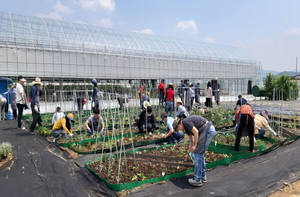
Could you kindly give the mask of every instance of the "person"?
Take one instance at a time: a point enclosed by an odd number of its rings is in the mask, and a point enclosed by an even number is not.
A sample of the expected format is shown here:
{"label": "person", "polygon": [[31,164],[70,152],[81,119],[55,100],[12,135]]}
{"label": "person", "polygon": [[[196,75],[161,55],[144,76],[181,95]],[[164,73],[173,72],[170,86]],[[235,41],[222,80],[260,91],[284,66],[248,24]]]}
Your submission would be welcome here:
{"label": "person", "polygon": [[188,179],[188,183],[194,186],[200,187],[204,184],[202,183],[207,181],[205,162],[205,152],[212,140],[216,134],[215,128],[213,124],[202,116],[190,116],[184,119],[176,118],[173,122],[173,129],[176,131],[184,131],[188,134],[190,141],[189,147],[189,151],[194,160],[195,167],[194,168],[194,178]]}
{"label": "person", "polygon": [[3,96],[0,94],[0,114],[1,112],[0,116],[0,120],[5,120],[5,108],[7,101],[7,99]]}
{"label": "person", "polygon": [[21,121],[23,113],[24,108],[26,109],[28,108],[26,103],[27,101],[23,86],[22,86],[26,80],[25,80],[23,76],[19,75],[21,76],[18,76],[18,82],[16,84],[16,100],[18,111],[18,115],[17,119],[18,129],[26,130],[24,126],[22,126],[22,121]]}
{"label": "person", "polygon": [[206,107],[211,108],[212,106],[212,90],[210,81],[208,81],[207,86],[205,90],[205,95],[206,99],[205,104]]}
{"label": "person", "polygon": [[93,134],[94,131],[99,133],[102,134],[103,134],[104,124],[103,118],[98,114],[100,114],[100,110],[98,109],[94,109],[93,111],[93,115],[92,115],[86,120],[85,125],[86,128],[88,133],[91,134]]}
{"label": "person", "polygon": [[8,88],[8,90],[9,88],[8,93],[11,99],[11,106],[13,113],[14,120],[15,119],[17,119],[17,111],[16,96],[16,89],[14,85],[13,84],[9,84]]}
{"label": "person", "polygon": [[171,82],[168,86],[167,90],[166,91],[166,99],[165,104],[166,102],[165,112],[168,114],[169,111],[170,115],[168,116],[172,117],[173,114],[172,113],[174,110],[174,97],[175,99],[174,90],[174,86]]}
{"label": "person", "polygon": [[140,103],[141,102],[140,104],[143,111],[145,109],[144,104],[145,100],[146,101],[150,103],[150,98],[146,95],[145,94],[144,92],[141,97]]}
{"label": "person", "polygon": [[180,86],[178,91],[180,99],[181,99],[183,105],[184,103],[184,96],[186,85],[185,85],[183,80],[180,81]]}
{"label": "person", "polygon": [[242,136],[244,127],[247,127],[248,131],[249,141],[249,152],[253,152],[254,144],[254,115],[251,107],[249,103],[246,104],[241,106],[237,111],[235,115],[235,121],[237,124],[238,125],[237,130],[235,145],[235,151],[239,151],[240,142],[241,136]]}
{"label": "person", "polygon": [[53,125],[60,119],[66,116],[65,115],[61,110],[61,107],[58,106],[56,109],[56,111],[53,115],[52,119],[52,123]]}
{"label": "person", "polygon": [[246,99],[241,96],[243,95],[238,95],[238,99],[236,105],[234,109],[235,110],[239,107],[237,106],[241,106],[247,103],[247,100]]}
{"label": "person", "polygon": [[162,121],[167,125],[167,130],[166,134],[163,135],[164,141],[165,141],[169,144],[173,144],[176,139],[178,143],[179,142],[184,138],[184,134],[177,131],[174,130],[172,125],[174,120],[172,117],[168,117],[167,113],[163,112],[161,114]]}
{"label": "person", "polygon": [[37,77],[37,78],[34,79],[36,80],[32,82],[33,86],[31,88],[30,94],[31,100],[31,104],[32,116],[33,120],[30,126],[30,131],[33,136],[34,132],[37,122],[40,126],[42,125],[42,121],[40,113],[40,97],[42,93],[41,92],[41,88],[42,84],[41,79]]}
{"label": "person", "polygon": [[263,110],[259,113],[261,114],[256,114],[255,117],[254,121],[255,125],[255,131],[254,136],[259,139],[263,137],[265,133],[265,129],[269,130],[275,137],[277,135],[275,131],[269,126],[268,121],[269,120],[268,113],[266,110]]}
{"label": "person", "polygon": [[146,101],[145,104],[145,108],[139,115],[139,119],[136,120],[136,123],[140,133],[151,132],[153,132],[154,129],[156,129],[156,120],[153,114],[152,113],[152,105],[151,107],[149,103],[148,105]]}
{"label": "person", "polygon": [[117,100],[119,104],[120,108],[119,108],[121,111],[124,107],[125,102],[128,103],[129,102],[129,98],[125,95],[125,96],[120,95],[122,96],[117,97]]}
{"label": "person", "polygon": [[176,102],[177,110],[176,117],[183,118],[185,118],[189,116],[189,114],[185,107],[183,106],[182,101],[178,101]]}
{"label": "person", "polygon": [[160,103],[162,107],[163,106],[165,99],[166,92],[164,84],[164,79],[162,79],[160,84],[158,86],[159,103],[160,106]]}
{"label": "person", "polygon": [[190,101],[188,107],[188,111],[191,111],[193,106],[195,95],[195,93],[193,89],[193,84],[191,84],[189,90],[189,95]]}
{"label": "person", "polygon": [[83,106],[86,104],[87,100],[88,99],[82,98],[77,98],[77,103],[78,111],[80,114],[83,110]]}
{"label": "person", "polygon": [[202,81],[198,80],[196,85],[195,86],[195,92],[194,90],[195,96],[195,103],[197,103],[201,105],[200,98],[200,86],[201,82]]}
{"label": "person", "polygon": [[213,94],[214,94],[215,101],[217,104],[218,105],[219,105],[220,99],[220,91],[221,87],[219,83],[218,84],[218,79],[219,78],[215,77],[212,90],[213,90]]}
{"label": "person", "polygon": [[97,109],[99,109],[99,107],[98,94],[97,81],[95,78],[91,80],[91,82],[93,85],[92,100],[91,104],[91,108],[92,110],[96,108]]}
{"label": "person", "polygon": [[71,123],[74,122],[74,115],[71,113],[68,114],[68,115],[60,119],[56,122],[52,128],[52,136],[54,137],[54,141],[53,139],[54,143],[55,141],[59,136],[63,136],[67,134],[71,137],[74,135],[71,130]]}

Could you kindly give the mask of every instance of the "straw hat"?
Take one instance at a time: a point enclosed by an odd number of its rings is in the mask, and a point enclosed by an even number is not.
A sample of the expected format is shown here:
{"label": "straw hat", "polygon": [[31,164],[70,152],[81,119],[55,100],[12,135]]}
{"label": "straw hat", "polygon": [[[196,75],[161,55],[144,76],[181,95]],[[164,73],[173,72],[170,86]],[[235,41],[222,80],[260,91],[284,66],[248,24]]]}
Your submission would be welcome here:
{"label": "straw hat", "polygon": [[9,84],[8,88],[6,89],[11,89],[15,86],[13,84]]}
{"label": "straw hat", "polygon": [[198,80],[197,83],[201,84],[202,83],[201,80]]}
{"label": "straw hat", "polygon": [[148,101],[144,101],[143,105],[145,109],[146,108],[149,106],[151,106],[151,105]]}
{"label": "straw hat", "polygon": [[168,87],[172,86],[174,90],[174,84],[170,83],[169,82]]}
{"label": "straw hat", "polygon": [[73,122],[74,122],[74,115],[71,113],[70,112],[67,116],[67,118]]}
{"label": "straw hat", "polygon": [[218,77],[215,77],[214,80],[218,80]]}
{"label": "straw hat", "polygon": [[176,103],[176,104],[179,103],[182,105],[183,105],[182,101],[180,100],[179,99]]}
{"label": "straw hat", "polygon": [[36,80],[32,82],[34,86],[35,85],[38,84],[39,85],[43,85],[40,78],[38,78],[38,77],[34,79]]}

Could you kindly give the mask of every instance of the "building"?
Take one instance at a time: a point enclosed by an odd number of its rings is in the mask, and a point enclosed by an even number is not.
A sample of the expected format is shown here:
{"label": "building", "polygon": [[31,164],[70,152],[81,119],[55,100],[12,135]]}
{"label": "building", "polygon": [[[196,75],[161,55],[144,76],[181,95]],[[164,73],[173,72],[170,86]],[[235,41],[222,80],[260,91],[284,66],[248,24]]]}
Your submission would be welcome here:
{"label": "building", "polygon": [[15,77],[20,74],[28,78],[40,77],[47,80],[66,79],[70,80],[77,79],[88,79],[95,78],[103,80],[128,80],[132,81],[147,80],[152,80],[153,87],[159,79],[164,79],[168,82],[178,83],[180,79],[188,79],[193,83],[199,79],[206,82],[218,76],[223,91],[229,93],[233,92],[248,93],[252,86],[262,84],[262,67],[260,62],[245,49],[208,43],[181,40],[139,33],[121,31],[105,28],[30,16],[4,13],[0,13],[0,70],[1,76],[10,77]]}

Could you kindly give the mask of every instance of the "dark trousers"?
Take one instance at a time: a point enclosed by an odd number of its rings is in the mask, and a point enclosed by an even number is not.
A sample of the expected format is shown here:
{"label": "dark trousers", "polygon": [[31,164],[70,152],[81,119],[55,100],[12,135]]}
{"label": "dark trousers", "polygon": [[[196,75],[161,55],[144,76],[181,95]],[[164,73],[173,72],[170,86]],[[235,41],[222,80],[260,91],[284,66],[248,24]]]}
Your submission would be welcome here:
{"label": "dark trousers", "polygon": [[14,119],[17,119],[17,109],[13,109],[13,115]]}
{"label": "dark trousers", "polygon": [[[41,114],[35,111],[37,110],[35,110],[33,105],[31,105],[32,113],[33,120],[30,126],[30,131],[33,132],[34,132],[37,122],[39,125],[40,126],[42,126],[42,120],[40,115]],[[39,111],[39,108],[38,109]]]}
{"label": "dark trousers", "polygon": [[196,94],[195,97],[195,103],[200,103],[200,96]]}
{"label": "dark trousers", "polygon": [[125,98],[119,97],[118,96],[117,100],[119,104],[120,108],[118,109],[122,110],[124,108]]}
{"label": "dark trousers", "polygon": [[159,93],[159,106],[160,104],[163,105],[164,103],[164,99],[165,101],[164,97],[164,93]]}
{"label": "dark trousers", "polygon": [[21,121],[23,113],[24,107],[25,109],[25,104],[21,104],[17,103],[18,113],[17,121],[18,123],[18,128],[21,128],[22,126],[22,122]]}
{"label": "dark trousers", "polygon": [[243,130],[245,126],[248,128],[249,144],[249,151],[253,152],[254,142],[254,120],[251,115],[245,114],[241,114],[239,125],[239,127],[236,138],[235,145],[235,151],[239,151],[240,141],[240,139],[242,135]]}
{"label": "dark trousers", "polygon": [[209,108],[213,107],[212,106],[212,99],[210,98],[206,98],[205,106]]}

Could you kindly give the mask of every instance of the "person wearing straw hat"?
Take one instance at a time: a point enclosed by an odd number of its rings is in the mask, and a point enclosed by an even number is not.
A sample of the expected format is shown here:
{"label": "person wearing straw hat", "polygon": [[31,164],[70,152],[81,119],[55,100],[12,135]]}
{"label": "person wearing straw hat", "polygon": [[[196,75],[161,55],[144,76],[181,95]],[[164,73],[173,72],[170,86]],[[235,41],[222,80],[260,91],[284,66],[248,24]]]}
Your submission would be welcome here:
{"label": "person wearing straw hat", "polygon": [[212,140],[216,134],[215,128],[213,124],[205,118],[201,116],[190,116],[182,120],[181,118],[175,118],[172,126],[175,131],[185,131],[188,135],[190,140],[189,151],[194,161],[195,166],[194,169],[194,178],[188,179],[188,183],[193,186],[200,187],[203,185],[203,182],[207,182],[207,179],[205,165],[205,152]]}
{"label": "person wearing straw hat", "polygon": [[38,77],[34,79],[36,80],[32,82],[33,86],[31,88],[30,94],[31,98],[31,102],[32,118],[33,118],[32,122],[30,126],[30,130],[31,134],[34,134],[34,132],[37,122],[41,127],[42,125],[42,121],[40,113],[40,97],[42,93],[41,92],[41,86],[43,85],[40,78],[38,78]]}
{"label": "person wearing straw hat", "polygon": [[265,129],[269,130],[274,136],[277,136],[276,132],[269,126],[268,121],[269,119],[268,115],[268,111],[264,110],[263,110],[259,113],[261,114],[256,114],[254,120],[255,126],[255,130],[254,134],[255,138],[259,139],[263,137],[265,133]]}
{"label": "person wearing straw hat", "polygon": [[218,84],[218,79],[216,76],[215,79],[213,81],[213,88],[212,86],[213,93],[215,100],[215,101],[217,104],[218,105],[219,105],[220,99],[220,91],[221,87],[219,83]]}
{"label": "person wearing straw hat", "polygon": [[170,115],[168,116],[172,117],[172,113],[174,110],[174,101],[175,97],[174,92],[174,86],[172,83],[168,84],[168,87],[166,91],[166,104],[165,111],[167,115],[169,111],[170,113]]}
{"label": "person wearing straw hat", "polygon": [[21,121],[23,113],[24,108],[27,109],[28,107],[26,101],[27,103],[26,95],[23,86],[24,82],[26,81],[22,75],[18,76],[18,82],[16,84],[16,101],[18,110],[18,114],[17,119],[18,129],[26,130],[24,126],[22,126],[22,121]]}
{"label": "person wearing straw hat", "polygon": [[74,115],[71,113],[68,114],[68,115],[60,119],[56,122],[52,128],[52,136],[54,137],[54,141],[53,139],[54,143],[55,141],[59,136],[63,136],[67,134],[71,137],[74,135],[71,130],[71,123],[75,122],[74,121]]}
{"label": "person wearing straw hat", "polygon": [[98,109],[94,109],[93,111],[93,115],[91,115],[85,123],[85,128],[86,126],[87,131],[89,134],[93,134],[94,131],[99,133],[103,135],[104,123],[103,119],[100,114],[100,110]]}
{"label": "person wearing straw hat", "polygon": [[13,84],[9,84],[8,89],[8,94],[10,95],[11,101],[11,108],[13,112],[13,115],[14,119],[17,119],[17,110],[16,95],[16,89],[14,85]]}
{"label": "person wearing straw hat", "polygon": [[201,82],[202,81],[198,80],[196,85],[195,86],[194,92],[195,94],[195,103],[197,103],[201,105],[200,100],[200,86]]}

